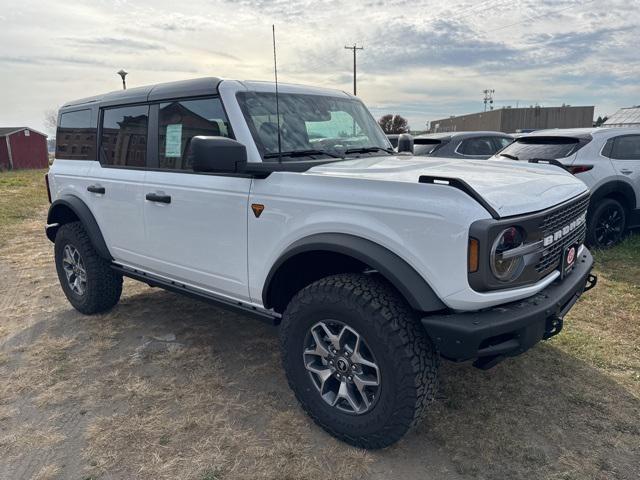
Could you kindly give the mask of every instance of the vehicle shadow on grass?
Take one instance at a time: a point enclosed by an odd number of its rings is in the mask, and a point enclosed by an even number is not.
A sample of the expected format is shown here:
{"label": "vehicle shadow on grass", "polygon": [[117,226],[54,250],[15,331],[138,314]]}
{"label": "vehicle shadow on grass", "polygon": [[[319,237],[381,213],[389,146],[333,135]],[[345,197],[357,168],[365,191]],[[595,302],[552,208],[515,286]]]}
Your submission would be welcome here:
{"label": "vehicle shadow on grass", "polygon": [[[65,307],[10,340],[12,348],[24,348],[44,337],[73,337],[67,356],[54,357],[77,359],[77,366],[71,362],[60,375],[75,384],[90,385],[91,402],[69,395],[66,400],[88,410],[85,432],[70,432],[87,440],[83,449],[89,473],[106,478],[124,478],[133,472],[149,472],[149,478],[162,478],[161,463],[154,472],[147,450],[156,448],[168,466],[183,460],[200,467],[204,459],[214,458],[221,478],[251,478],[251,472],[259,469],[269,478],[315,478],[324,472],[331,478],[485,478],[489,479],[562,478],[635,478],[640,468],[640,400],[602,372],[554,347],[552,342],[539,345],[521,357],[506,361],[490,371],[442,362],[440,391],[424,420],[399,443],[385,450],[366,453],[345,447],[318,428],[303,413],[289,389],[281,367],[276,328],[243,316],[164,291],[136,287],[115,309],[106,314],[87,318]],[[202,415],[202,402],[215,410],[216,422]],[[169,412],[173,420],[201,426],[190,433],[186,426],[167,422]],[[219,442],[202,448],[203,438],[209,434]],[[149,413],[156,410],[164,412],[161,421]],[[60,459],[69,454],[61,443]],[[146,427],[158,424],[158,432]]]}

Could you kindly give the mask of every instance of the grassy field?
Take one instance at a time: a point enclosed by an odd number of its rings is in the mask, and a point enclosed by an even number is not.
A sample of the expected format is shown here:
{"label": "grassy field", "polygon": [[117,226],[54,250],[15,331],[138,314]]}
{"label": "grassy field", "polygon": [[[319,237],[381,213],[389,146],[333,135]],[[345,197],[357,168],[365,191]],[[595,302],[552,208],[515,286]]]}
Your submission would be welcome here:
{"label": "grassy field", "polygon": [[21,221],[32,217],[47,204],[47,197],[44,176],[47,170],[19,170],[17,171],[0,172],[0,247],[10,236],[12,227]]}
{"label": "grassy field", "polygon": [[582,297],[568,316],[562,333],[519,357],[504,362],[488,372],[444,362],[441,389],[425,420],[400,443],[383,451],[366,452],[350,448],[323,433],[300,410],[286,384],[279,361],[276,331],[262,323],[132,281],[126,281],[121,303],[108,314],[86,317],[74,311],[61,293],[53,266],[52,248],[43,231],[47,203],[42,171],[0,173],[0,379],[0,478],[74,479],[189,479],[193,480],[284,479],[455,479],[637,480],[640,462],[640,235],[633,235],[613,250],[595,253],[599,286]]}

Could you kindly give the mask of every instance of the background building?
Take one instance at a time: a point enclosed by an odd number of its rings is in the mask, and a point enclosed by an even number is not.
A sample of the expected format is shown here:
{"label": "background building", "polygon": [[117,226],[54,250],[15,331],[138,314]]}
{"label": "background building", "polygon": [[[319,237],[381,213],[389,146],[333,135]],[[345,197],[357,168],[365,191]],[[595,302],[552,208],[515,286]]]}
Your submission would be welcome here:
{"label": "background building", "polygon": [[513,108],[509,107],[477,113],[459,116],[455,116],[430,122],[430,132],[473,131],[498,131],[506,133],[513,133],[520,130],[556,128],[568,128],[593,127],[594,106],[581,106],[543,107],[537,107]]}
{"label": "background building", "polygon": [[9,127],[5,128],[0,128],[0,170],[5,169],[14,169],[45,168],[48,166],[47,140],[47,135],[26,127]]}
{"label": "background building", "polygon": [[619,110],[604,122],[603,126],[608,127],[640,127],[640,106],[633,106],[635,107],[623,108]]}

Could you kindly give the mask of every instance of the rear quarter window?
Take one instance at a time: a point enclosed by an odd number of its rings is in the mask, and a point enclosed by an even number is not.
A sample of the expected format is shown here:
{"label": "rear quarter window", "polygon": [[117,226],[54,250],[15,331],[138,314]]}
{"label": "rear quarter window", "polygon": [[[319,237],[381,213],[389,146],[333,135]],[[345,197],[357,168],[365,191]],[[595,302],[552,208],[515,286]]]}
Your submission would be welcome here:
{"label": "rear quarter window", "polygon": [[83,109],[60,113],[56,135],[56,158],[62,159],[85,160],[96,160],[96,143],[97,127],[91,123],[91,109]]}

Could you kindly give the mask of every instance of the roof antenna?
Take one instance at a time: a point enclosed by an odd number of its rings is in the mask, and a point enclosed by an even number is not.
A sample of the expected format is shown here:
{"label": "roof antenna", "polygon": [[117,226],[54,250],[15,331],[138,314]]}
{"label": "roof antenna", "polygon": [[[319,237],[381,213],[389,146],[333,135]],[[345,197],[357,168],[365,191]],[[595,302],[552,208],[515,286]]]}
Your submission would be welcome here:
{"label": "roof antenna", "polygon": [[282,162],[281,135],[279,109],[278,81],[277,70],[276,44],[275,31],[275,26],[276,25],[272,24],[273,49],[274,61],[275,91],[276,105],[277,129],[278,139],[278,160],[280,164]]}

